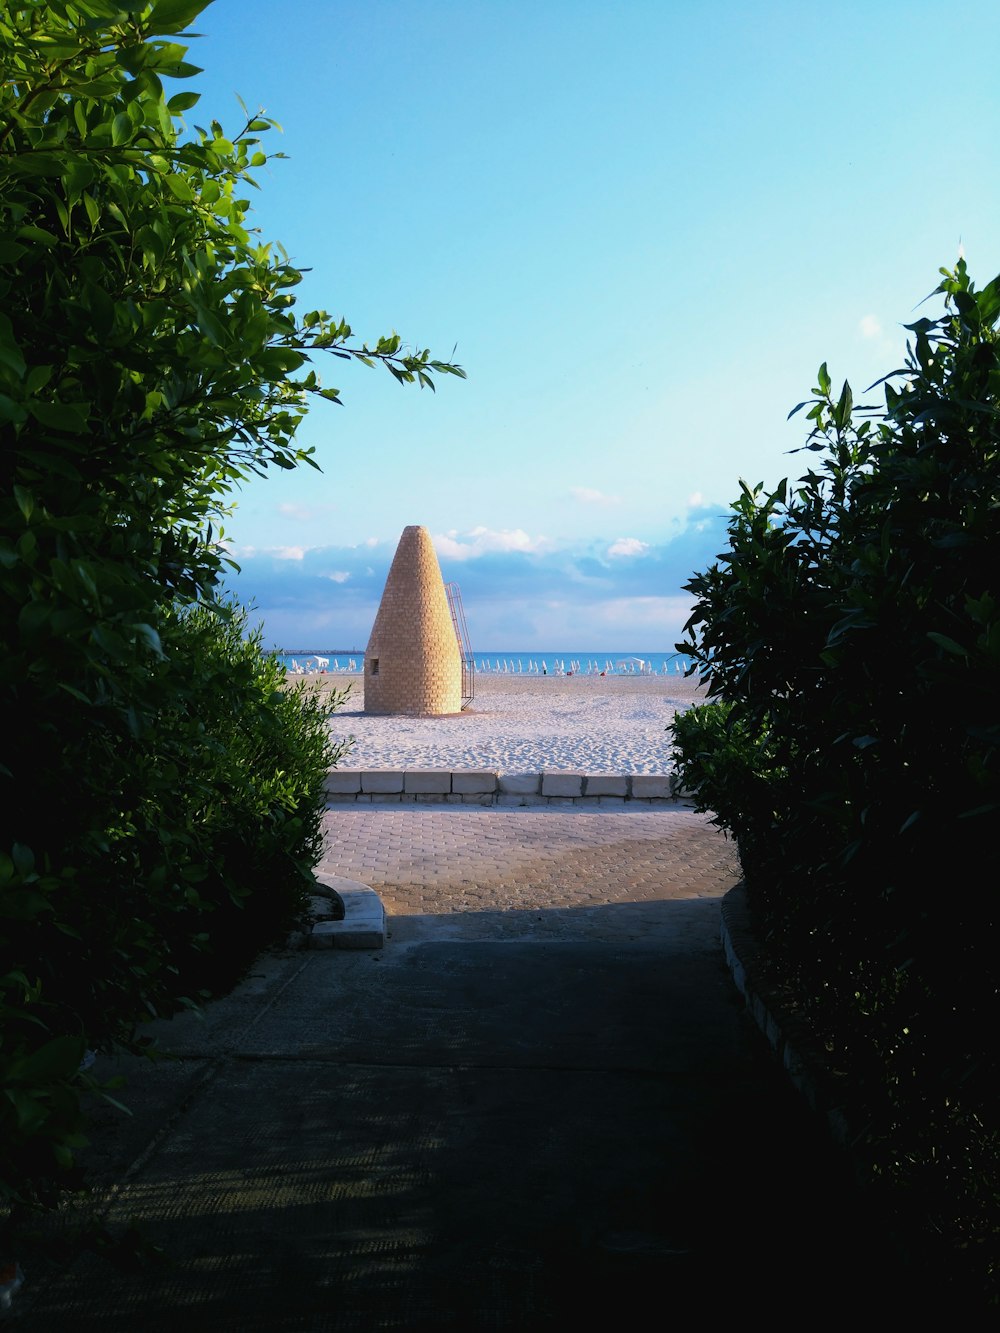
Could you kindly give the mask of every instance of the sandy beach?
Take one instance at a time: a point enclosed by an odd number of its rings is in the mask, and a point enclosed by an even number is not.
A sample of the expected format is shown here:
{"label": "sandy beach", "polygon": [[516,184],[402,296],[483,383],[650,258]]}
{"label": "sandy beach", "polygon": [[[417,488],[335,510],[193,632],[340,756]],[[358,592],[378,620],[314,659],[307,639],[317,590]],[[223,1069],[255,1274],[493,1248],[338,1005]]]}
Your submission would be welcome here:
{"label": "sandy beach", "polygon": [[667,728],[675,715],[706,698],[695,677],[624,675],[525,676],[477,674],[473,704],[460,715],[432,718],[367,716],[363,710],[364,692],[362,676],[313,673],[289,677],[290,681],[304,681],[324,693],[351,687],[346,704],[331,718],[331,732],[338,741],[353,738],[352,751],[341,760],[341,767],[370,769],[489,770],[507,774],[551,772],[582,772],[592,774],[663,774],[672,770],[672,746]]}

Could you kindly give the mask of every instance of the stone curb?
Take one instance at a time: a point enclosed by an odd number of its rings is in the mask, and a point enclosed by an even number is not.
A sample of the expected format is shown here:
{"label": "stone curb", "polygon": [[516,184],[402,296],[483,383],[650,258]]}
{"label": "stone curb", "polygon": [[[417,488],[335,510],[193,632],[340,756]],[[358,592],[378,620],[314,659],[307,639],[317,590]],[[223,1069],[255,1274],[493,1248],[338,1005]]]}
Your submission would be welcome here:
{"label": "stone curb", "polygon": [[315,879],[327,892],[323,895],[333,897],[342,905],[343,918],[339,920],[324,920],[315,922],[307,938],[308,947],[318,949],[381,949],[385,943],[386,916],[384,906],[378,894],[369,885],[316,871]]}
{"label": "stone curb", "polygon": [[750,928],[745,888],[742,882],[723,896],[721,907],[721,939],[728,968],[752,1018],[772,1049],[795,1089],[815,1114],[824,1120],[834,1141],[842,1147],[849,1147],[854,1137],[845,1105],[845,1088],[829,1070],[810,1030],[790,1013],[761,975],[756,959],[757,945]]}
{"label": "stone curb", "polygon": [[609,808],[655,808],[675,805],[688,800],[675,774],[589,774],[578,772],[552,771],[509,775],[493,770],[349,770],[331,769],[325,781],[327,805],[416,803],[421,804],[471,804],[483,806],[525,806],[554,803],[560,807]]}

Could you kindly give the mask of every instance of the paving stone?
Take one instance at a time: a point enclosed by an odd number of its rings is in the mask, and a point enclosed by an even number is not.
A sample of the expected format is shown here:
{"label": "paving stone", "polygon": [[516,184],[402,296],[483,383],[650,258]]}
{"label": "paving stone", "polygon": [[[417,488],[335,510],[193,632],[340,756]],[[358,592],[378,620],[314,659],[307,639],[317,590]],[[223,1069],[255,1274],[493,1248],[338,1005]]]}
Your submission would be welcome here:
{"label": "paving stone", "polygon": [[640,904],[659,914],[658,904],[676,900],[721,897],[739,877],[734,845],[701,814],[671,803],[663,809],[635,808],[631,801],[611,809],[559,808],[554,803],[486,808],[459,804],[346,807],[329,814],[325,870],[369,885],[379,893],[390,918],[434,915],[438,922],[450,914],[510,911],[509,922],[496,930],[515,929],[526,912],[633,904],[628,919],[633,930]]}

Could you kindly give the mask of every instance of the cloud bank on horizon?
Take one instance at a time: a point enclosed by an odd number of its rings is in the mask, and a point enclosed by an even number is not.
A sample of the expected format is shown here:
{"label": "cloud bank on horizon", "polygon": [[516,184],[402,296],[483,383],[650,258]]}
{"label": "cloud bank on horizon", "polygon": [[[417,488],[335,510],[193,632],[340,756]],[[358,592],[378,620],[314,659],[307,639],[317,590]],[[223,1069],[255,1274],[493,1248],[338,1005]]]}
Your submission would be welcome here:
{"label": "cloud bank on horizon", "polygon": [[[683,587],[693,573],[706,567],[725,546],[726,506],[707,506],[700,502],[682,529],[659,544],[630,537],[560,541],[520,530],[494,531],[480,525],[468,530],[431,534],[445,581],[459,584],[474,651],[528,650],[673,651],[693,602]],[[228,580],[228,589],[253,608],[251,619],[264,625],[267,646],[289,651],[310,648],[365,649],[400,534],[390,539],[370,538],[361,544],[231,549],[240,570]]]}

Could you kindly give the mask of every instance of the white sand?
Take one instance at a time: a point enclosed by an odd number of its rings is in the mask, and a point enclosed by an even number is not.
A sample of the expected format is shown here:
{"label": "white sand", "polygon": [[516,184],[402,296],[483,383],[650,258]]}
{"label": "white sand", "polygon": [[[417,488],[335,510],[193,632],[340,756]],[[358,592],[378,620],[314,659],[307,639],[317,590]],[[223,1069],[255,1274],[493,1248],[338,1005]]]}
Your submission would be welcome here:
{"label": "white sand", "polygon": [[476,675],[475,698],[469,709],[457,716],[430,718],[367,716],[363,710],[363,677],[325,675],[304,677],[324,691],[352,684],[348,703],[333,715],[330,729],[336,739],[355,738],[351,750],[339,763],[347,769],[472,770],[482,769],[511,774],[568,771],[595,774],[660,774],[672,771],[672,746],[667,728],[675,714],[704,699],[695,679],[678,676],[601,676],[590,675],[534,677]]}

